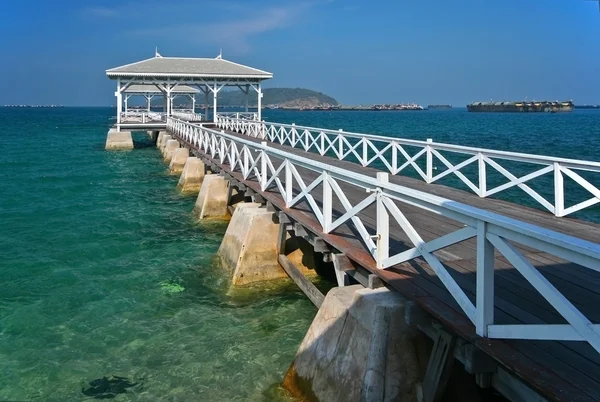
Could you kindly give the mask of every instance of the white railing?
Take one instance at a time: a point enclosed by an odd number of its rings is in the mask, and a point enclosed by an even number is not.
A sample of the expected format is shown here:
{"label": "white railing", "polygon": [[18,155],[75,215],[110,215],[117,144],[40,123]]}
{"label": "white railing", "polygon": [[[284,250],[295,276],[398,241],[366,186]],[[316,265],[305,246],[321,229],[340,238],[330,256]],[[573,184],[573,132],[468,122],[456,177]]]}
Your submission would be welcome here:
{"label": "white railing", "polygon": [[[377,165],[395,175],[411,167],[426,183],[434,183],[451,175],[455,176],[471,190],[482,198],[491,196],[512,188],[519,188],[539,204],[559,218],[600,203],[600,162],[588,161],[486,149],[433,142],[432,140],[422,141],[317,128],[266,122],[252,122],[223,116],[217,119],[217,127],[246,135],[300,148],[323,155],[327,154],[342,160],[357,162],[364,166]],[[592,196],[567,207],[565,202],[565,176],[571,180],[584,195],[588,193]],[[531,181],[542,176],[548,177],[553,197],[543,196],[531,187]],[[526,174],[519,173],[511,163],[529,167]],[[470,179],[464,171],[472,169],[471,175],[476,179]],[[491,187],[491,174],[497,183]],[[582,177],[582,171],[587,178]]]}
{"label": "white railing", "polygon": [[[323,234],[331,233],[342,225],[351,225],[358,233],[366,249],[374,259],[378,268],[383,269],[420,257],[427,262],[467,316],[475,325],[477,334],[488,338],[586,341],[600,353],[600,325],[592,323],[549,281],[532,264],[514,245],[521,245],[549,254],[600,273],[600,245],[413,189],[389,183],[387,173],[379,172],[376,179],[269,147],[265,141],[260,144],[218,131],[168,118],[167,128],[185,142],[229,166],[229,170],[241,172],[245,180],[255,180],[263,191],[276,191],[285,202],[286,208],[292,208],[305,200],[320,224]],[[516,325],[494,324],[494,250],[501,253],[556,310],[568,324],[522,324]],[[474,304],[433,252],[475,237],[477,246],[476,277],[476,300]],[[464,227],[428,242],[424,240],[402,211],[403,203],[461,222]],[[401,228],[414,245],[410,250],[390,255],[390,220]],[[353,186],[368,194],[362,201],[354,205],[350,203],[340,184]],[[376,228],[369,230],[361,218],[361,212],[372,204],[376,205]],[[307,184],[298,169],[306,169],[319,173],[318,177]],[[318,190],[322,199],[322,207],[316,202],[314,195]],[[333,205],[334,194],[342,205]]]}
{"label": "white railing", "polygon": [[217,114],[217,119],[222,118],[240,119],[244,120],[257,121],[258,119],[258,114],[254,112],[222,112]]}
{"label": "white railing", "polygon": [[166,121],[166,114],[157,112],[137,111],[128,111],[126,112],[121,112],[121,123],[127,124],[128,123],[143,123],[162,122]]}
{"label": "white railing", "polygon": [[179,119],[187,121],[196,122],[202,121],[204,115],[189,111],[172,111],[172,116]]}

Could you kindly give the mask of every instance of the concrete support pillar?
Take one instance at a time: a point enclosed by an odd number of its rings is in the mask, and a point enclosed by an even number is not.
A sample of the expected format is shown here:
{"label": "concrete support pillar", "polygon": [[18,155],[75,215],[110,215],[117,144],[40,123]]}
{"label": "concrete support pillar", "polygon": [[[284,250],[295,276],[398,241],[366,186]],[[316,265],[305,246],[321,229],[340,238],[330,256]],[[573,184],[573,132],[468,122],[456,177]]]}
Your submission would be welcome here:
{"label": "concrete support pillar", "polygon": [[163,136],[162,141],[159,147],[159,151],[160,150],[162,155],[164,156],[165,149],[168,141],[173,139],[172,138],[171,135],[167,133],[167,134]]}
{"label": "concrete support pillar", "polygon": [[156,144],[158,139],[159,131],[153,130],[148,130],[147,133],[149,137],[154,144]]}
{"label": "concrete support pillar", "polygon": [[107,135],[105,146],[105,150],[129,150],[134,148],[131,131],[119,131],[112,129],[110,129]]}
{"label": "concrete support pillar", "polygon": [[160,131],[157,138],[156,145],[157,148],[161,149],[161,148],[166,140],[166,139],[171,138],[169,134],[165,131]]}
{"label": "concrete support pillar", "polygon": [[186,148],[179,148],[174,151],[169,165],[169,169],[171,174],[180,174],[183,170],[187,160],[189,156],[189,150]]}
{"label": "concrete support pillar", "polygon": [[199,158],[195,157],[188,157],[187,159],[178,183],[178,186],[183,193],[195,193],[199,192],[202,183],[204,178],[205,172],[205,165]]}
{"label": "concrete support pillar", "polygon": [[404,319],[405,301],[400,294],[386,288],[366,289],[360,285],[332,288],[327,294],[324,301],[308,331],[282,384],[296,396],[325,401],[417,401],[417,385],[420,379],[422,369],[419,364],[413,332],[406,326]]}
{"label": "concrete support pillar", "polygon": [[169,163],[170,163],[175,152],[179,147],[179,141],[172,139],[167,139],[165,147],[164,145],[163,158],[164,162]]}
{"label": "concrete support pillar", "polygon": [[204,178],[194,208],[194,213],[198,218],[200,220],[208,218],[225,218],[228,214],[227,206],[228,200],[228,181],[221,176],[214,174],[204,176]]}
{"label": "concrete support pillar", "polygon": [[278,263],[277,241],[279,229],[279,225],[273,222],[273,213],[263,208],[257,203],[240,203],[236,208],[228,227],[218,252],[225,268],[233,271],[232,285],[245,285],[251,283],[283,278],[288,276]]}

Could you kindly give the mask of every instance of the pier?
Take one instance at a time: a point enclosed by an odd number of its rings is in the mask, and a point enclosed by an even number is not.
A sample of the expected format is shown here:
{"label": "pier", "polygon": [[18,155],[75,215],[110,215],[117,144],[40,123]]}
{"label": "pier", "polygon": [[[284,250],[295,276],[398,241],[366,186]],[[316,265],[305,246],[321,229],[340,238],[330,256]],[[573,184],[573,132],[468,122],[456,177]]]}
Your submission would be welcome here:
{"label": "pier", "polygon": [[[569,217],[600,204],[600,163],[356,133],[262,121],[260,81],[273,77],[271,73],[218,59],[178,59],[157,57],[106,71],[109,78],[117,80],[117,122],[106,140],[109,149],[110,137],[121,138],[132,130],[155,131],[157,143],[173,175],[181,172],[180,187],[199,192],[194,210],[199,219],[233,217],[219,253],[233,269],[233,286],[290,276],[320,310],[284,380],[286,387],[309,399],[328,400],[329,387],[337,387],[346,400],[389,400],[394,395],[411,395],[423,401],[439,400],[456,363],[482,388],[493,388],[510,400],[600,401],[600,324],[596,306],[600,303],[600,224]],[[166,109],[158,120],[123,121],[123,95],[133,85],[154,85],[166,99]],[[248,94],[254,89],[259,99],[257,113],[217,114],[217,95],[224,86],[236,86]],[[176,86],[195,88],[213,98],[213,114],[196,115],[195,110],[177,113],[171,105]],[[324,296],[307,278],[311,266],[332,271],[338,286]],[[423,371],[415,369],[418,352],[411,350],[416,334],[431,339]],[[310,246],[300,260],[290,255],[287,242],[294,239]],[[550,197],[530,184],[534,179],[547,176],[551,184]],[[504,192],[520,188],[524,203],[494,198]],[[566,181],[588,196],[570,204]],[[507,167],[513,163],[534,166],[522,175]],[[352,356],[341,365],[345,340]],[[452,176],[461,186],[440,184]],[[336,338],[334,354],[329,340]],[[495,183],[498,174],[506,181]]]}

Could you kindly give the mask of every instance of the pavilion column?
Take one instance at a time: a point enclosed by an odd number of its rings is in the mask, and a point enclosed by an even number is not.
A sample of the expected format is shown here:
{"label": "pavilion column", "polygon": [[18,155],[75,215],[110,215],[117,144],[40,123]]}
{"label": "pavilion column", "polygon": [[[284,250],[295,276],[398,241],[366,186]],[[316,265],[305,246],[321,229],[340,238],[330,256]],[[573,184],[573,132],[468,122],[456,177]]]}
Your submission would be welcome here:
{"label": "pavilion column", "polygon": [[151,100],[153,96],[154,95],[147,95],[145,96],[147,100],[147,112],[150,112],[151,110]]}
{"label": "pavilion column", "polygon": [[167,116],[169,116],[169,118],[172,114],[172,97],[169,89],[167,97]]}
{"label": "pavilion column", "polygon": [[213,95],[213,121],[217,122],[216,121],[217,115],[217,104],[218,90],[216,80],[214,84]]}
{"label": "pavilion column", "polygon": [[190,95],[192,102],[192,112],[195,113],[196,101],[195,95],[193,94],[194,95]]}
{"label": "pavilion column", "polygon": [[117,79],[117,90],[115,93],[117,105],[117,131],[120,131],[122,104],[121,83],[120,79]]}
{"label": "pavilion column", "polygon": [[257,119],[258,121],[262,121],[262,95],[263,97],[260,81],[257,85]]}
{"label": "pavilion column", "polygon": [[246,84],[245,95],[245,112],[247,113],[249,109],[249,84]]}
{"label": "pavilion column", "polygon": [[124,99],[124,110],[126,117],[128,113],[128,100],[131,95],[126,95]]}

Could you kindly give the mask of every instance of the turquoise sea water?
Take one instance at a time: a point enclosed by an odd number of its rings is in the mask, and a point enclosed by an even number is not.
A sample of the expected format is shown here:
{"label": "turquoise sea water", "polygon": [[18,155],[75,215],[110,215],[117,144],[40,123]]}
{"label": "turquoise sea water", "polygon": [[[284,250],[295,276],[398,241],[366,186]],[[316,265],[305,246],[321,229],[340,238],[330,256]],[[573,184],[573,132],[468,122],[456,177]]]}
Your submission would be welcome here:
{"label": "turquoise sea water", "polygon": [[[256,288],[228,294],[228,276],[213,259],[227,225],[223,223],[195,224],[191,212],[195,197],[181,196],[175,189],[177,178],[168,175],[158,153],[144,134],[135,134],[136,150],[129,152],[106,152],[103,148],[112,108],[0,109],[0,121],[4,130],[0,144],[0,400],[45,401],[74,401],[86,399],[81,390],[90,381],[110,375],[122,376],[140,384],[114,399],[119,401],[192,400],[220,401],[241,400],[287,400],[278,386],[316,311],[309,301],[291,284]],[[391,112],[301,112],[265,111],[265,119],[424,139],[585,159],[599,160],[600,112],[533,115],[469,114],[463,111]]]}
{"label": "turquoise sea water", "polygon": [[[134,136],[141,148],[131,152],[106,152],[103,148],[111,109],[14,110],[0,108],[0,121],[7,133],[0,137],[0,378],[0,401],[83,401],[81,388],[94,379],[115,374],[143,384],[114,400],[148,401],[167,400],[187,401],[274,400],[285,399],[277,388],[316,311],[312,305],[293,285],[227,296],[227,274],[221,271],[213,259],[227,224],[196,225],[191,214],[195,198],[181,196],[175,189],[177,178],[166,175],[166,167],[144,134]],[[170,293],[168,283],[183,286],[182,292]]]}

